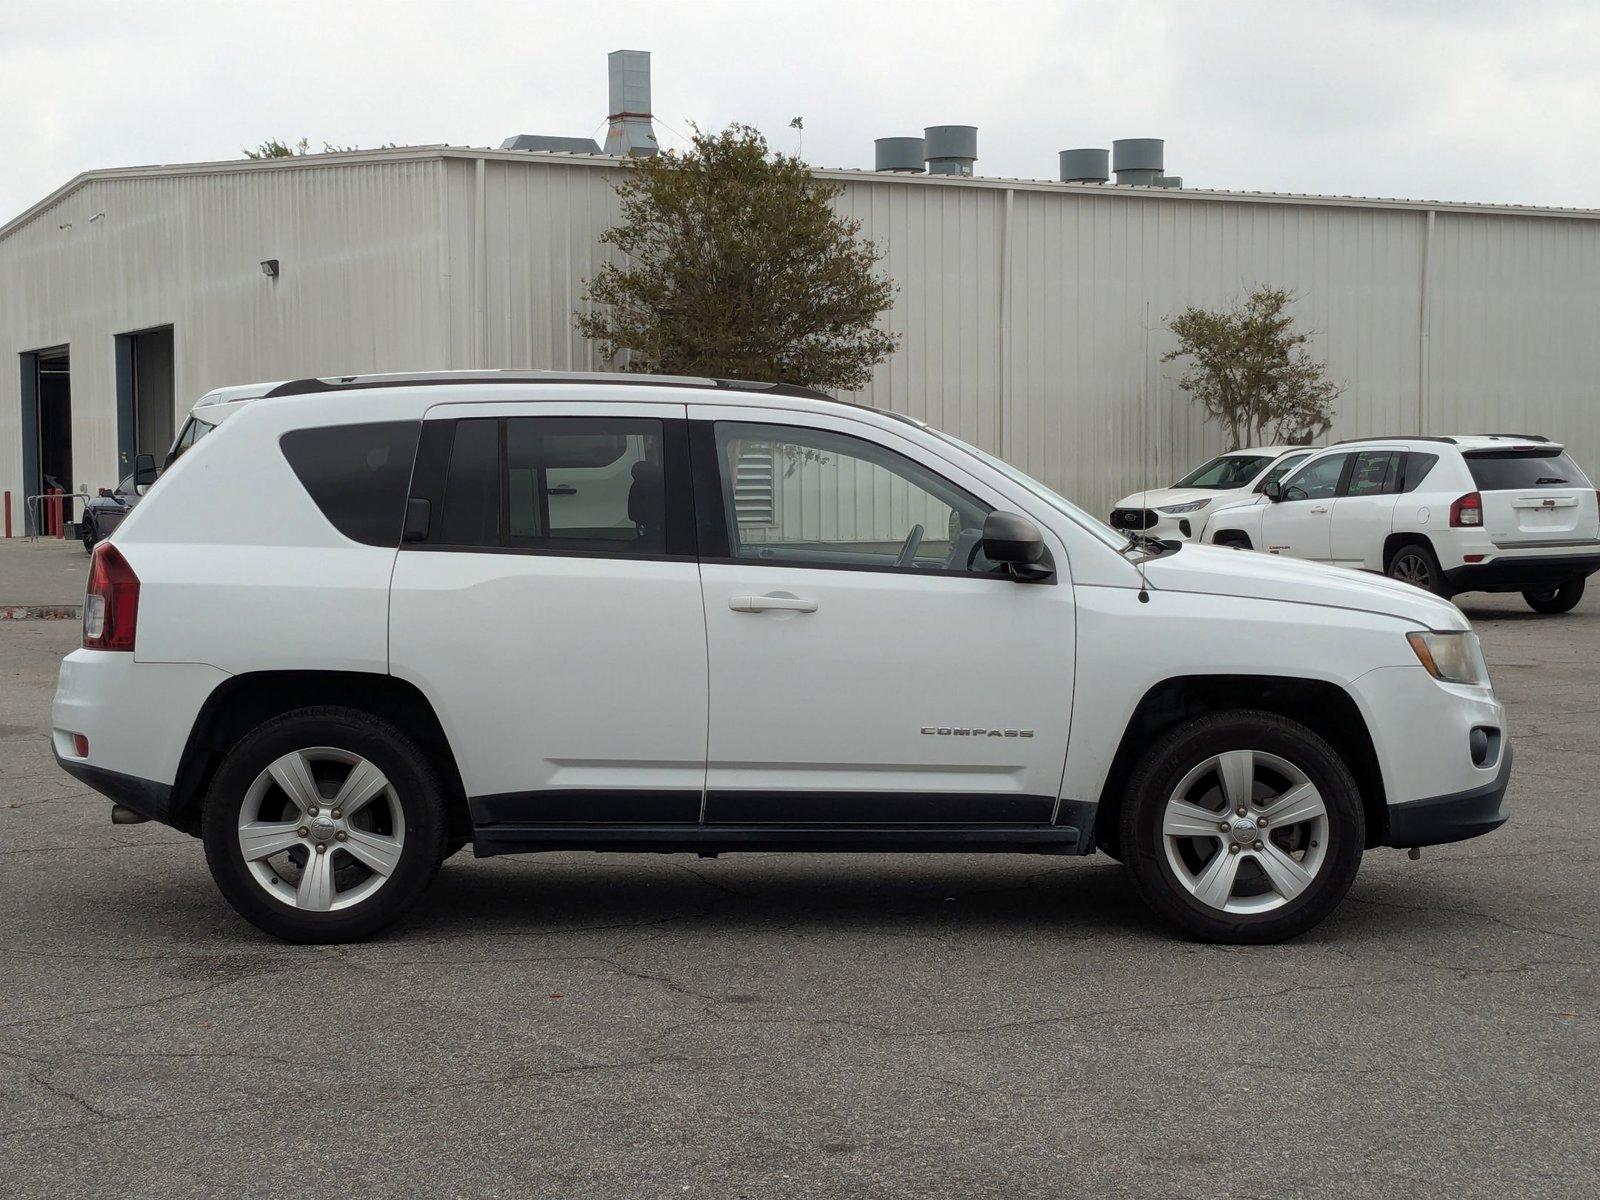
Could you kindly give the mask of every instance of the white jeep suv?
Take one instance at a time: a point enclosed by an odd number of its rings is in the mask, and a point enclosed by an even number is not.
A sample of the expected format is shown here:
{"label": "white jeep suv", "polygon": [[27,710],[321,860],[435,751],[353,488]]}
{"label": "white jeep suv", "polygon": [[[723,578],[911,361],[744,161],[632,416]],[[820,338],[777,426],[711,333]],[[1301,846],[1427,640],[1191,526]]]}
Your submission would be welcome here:
{"label": "white jeep suv", "polygon": [[420,897],[443,858],[470,842],[479,856],[526,851],[992,851],[1118,855],[1156,908],[1198,937],[1256,943],[1298,934],[1326,916],[1349,888],[1364,850],[1459,840],[1500,826],[1512,754],[1474,633],[1456,607],[1409,586],[1304,564],[1119,535],[1020,472],[921,423],[784,386],[642,376],[493,372],[303,380],[268,388],[173,464],[93,560],[81,648],[64,659],[53,709],[53,747],[63,768],[114,800],[114,821],[159,820],[200,837],[218,887],[248,921],[289,940],[334,941],[369,935]]}
{"label": "white jeep suv", "polygon": [[1212,512],[1201,534],[1205,541],[1381,572],[1446,597],[1469,591],[1520,591],[1531,608],[1543,613],[1562,613],[1574,608],[1583,595],[1586,577],[1600,568],[1600,507],[1593,484],[1560,445],[1530,434],[1366,439],[1341,443],[1319,452],[1262,495]]}
{"label": "white jeep suv", "polygon": [[1310,447],[1276,446],[1229,451],[1211,459],[1169,487],[1149,489],[1131,494],[1118,502],[1109,515],[1112,528],[1127,531],[1141,531],[1160,539],[1192,540],[1204,525],[1210,513],[1227,504],[1262,492],[1268,483],[1280,479],[1311,453]]}

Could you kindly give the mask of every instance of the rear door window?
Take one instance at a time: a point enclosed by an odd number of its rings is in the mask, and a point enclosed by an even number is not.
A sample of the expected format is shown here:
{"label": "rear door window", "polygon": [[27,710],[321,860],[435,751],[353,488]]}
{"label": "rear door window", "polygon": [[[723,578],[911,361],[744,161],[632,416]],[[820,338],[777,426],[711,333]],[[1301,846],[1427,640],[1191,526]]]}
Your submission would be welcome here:
{"label": "rear door window", "polygon": [[1379,495],[1395,491],[1398,480],[1400,452],[1392,451],[1367,451],[1357,454],[1346,492],[1347,497],[1355,497]]}
{"label": "rear door window", "polygon": [[281,436],[280,447],[296,476],[328,521],[346,537],[371,545],[392,547],[399,544],[406,497],[420,430],[419,421],[332,426],[291,431]]}
{"label": "rear door window", "polygon": [[1478,490],[1483,491],[1515,490],[1546,487],[1585,488],[1590,486],[1588,478],[1569,455],[1559,449],[1552,447],[1533,450],[1497,450],[1465,453],[1464,457]]}

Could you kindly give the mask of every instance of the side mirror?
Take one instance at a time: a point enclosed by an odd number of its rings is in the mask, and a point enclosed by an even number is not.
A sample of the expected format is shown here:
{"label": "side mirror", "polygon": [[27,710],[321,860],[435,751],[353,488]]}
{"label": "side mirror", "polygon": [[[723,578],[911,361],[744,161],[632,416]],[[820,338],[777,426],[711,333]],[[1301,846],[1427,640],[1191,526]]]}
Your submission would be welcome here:
{"label": "side mirror", "polygon": [[1038,528],[1026,518],[1016,513],[997,511],[986,516],[983,528],[982,551],[987,560],[1005,567],[1016,579],[1032,581],[1042,580],[1053,576],[1054,570],[1045,542]]}
{"label": "side mirror", "polygon": [[1262,488],[1263,493],[1271,502],[1276,503],[1282,500],[1282,494],[1281,481],[1277,480],[1273,480],[1266,483]]}
{"label": "side mirror", "polygon": [[134,483],[135,491],[140,494],[156,481],[158,473],[153,455],[147,454],[136,455],[134,470]]}

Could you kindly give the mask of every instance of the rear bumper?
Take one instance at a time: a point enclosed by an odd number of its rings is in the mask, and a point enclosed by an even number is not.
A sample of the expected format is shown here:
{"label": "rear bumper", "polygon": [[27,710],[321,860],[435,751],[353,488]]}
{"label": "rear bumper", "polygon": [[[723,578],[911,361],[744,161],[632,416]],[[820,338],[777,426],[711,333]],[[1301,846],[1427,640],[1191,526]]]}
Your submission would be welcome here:
{"label": "rear bumper", "polygon": [[1488,562],[1471,564],[1445,570],[1445,577],[1453,589],[1459,591],[1482,590],[1521,590],[1531,588],[1555,587],[1600,571],[1600,554],[1513,556],[1500,557]]}
{"label": "rear bumper", "polygon": [[1475,789],[1391,805],[1388,810],[1389,828],[1388,846],[1406,848],[1449,843],[1473,838],[1497,829],[1510,818],[1503,801],[1511,773],[1512,755],[1510,744],[1502,748],[1500,768],[1494,780]]}
{"label": "rear bumper", "polygon": [[58,765],[69,774],[110,799],[151,819],[169,825],[176,825],[173,807],[173,789],[168,785],[91,765],[82,760],[64,756],[56,749],[55,755]]}

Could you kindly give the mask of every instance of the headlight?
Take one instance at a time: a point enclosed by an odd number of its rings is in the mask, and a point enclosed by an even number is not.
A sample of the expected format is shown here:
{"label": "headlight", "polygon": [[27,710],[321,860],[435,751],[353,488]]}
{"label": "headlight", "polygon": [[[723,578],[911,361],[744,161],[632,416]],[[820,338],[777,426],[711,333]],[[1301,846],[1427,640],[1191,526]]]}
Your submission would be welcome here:
{"label": "headlight", "polygon": [[1166,507],[1161,507],[1159,511],[1166,514],[1174,515],[1190,513],[1204,507],[1210,502],[1206,498],[1197,501]]}
{"label": "headlight", "polygon": [[1480,685],[1489,683],[1488,674],[1477,635],[1471,631],[1438,632],[1434,631],[1408,632],[1407,638],[1422,665],[1433,677],[1442,681],[1460,684]]}

